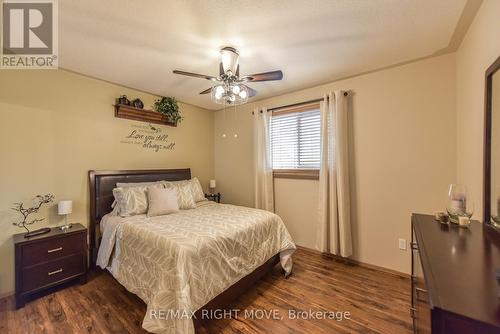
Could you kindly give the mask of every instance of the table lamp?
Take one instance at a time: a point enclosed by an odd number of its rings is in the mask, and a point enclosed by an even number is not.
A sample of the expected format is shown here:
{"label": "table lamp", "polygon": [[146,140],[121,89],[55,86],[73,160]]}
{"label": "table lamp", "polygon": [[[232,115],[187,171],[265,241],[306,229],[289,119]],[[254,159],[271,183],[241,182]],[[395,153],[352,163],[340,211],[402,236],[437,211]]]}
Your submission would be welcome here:
{"label": "table lamp", "polygon": [[72,201],[70,200],[63,200],[65,201],[60,201],[58,204],[58,214],[60,215],[64,215],[65,217],[65,224],[61,226],[60,227],[61,230],[65,230],[71,228],[73,224],[68,224],[67,219],[68,214],[72,214]]}
{"label": "table lamp", "polygon": [[216,186],[216,180],[210,180],[209,183],[209,187],[210,193],[212,193],[213,194],[215,190]]}

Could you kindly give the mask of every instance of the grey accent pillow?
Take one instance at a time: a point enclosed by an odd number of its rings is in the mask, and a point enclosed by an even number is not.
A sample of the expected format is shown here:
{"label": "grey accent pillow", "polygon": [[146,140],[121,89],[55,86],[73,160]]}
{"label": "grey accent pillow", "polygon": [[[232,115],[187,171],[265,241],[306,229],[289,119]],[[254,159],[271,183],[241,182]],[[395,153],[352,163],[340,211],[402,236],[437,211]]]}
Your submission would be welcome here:
{"label": "grey accent pillow", "polygon": [[148,202],[149,206],[148,207],[147,216],[151,217],[171,214],[179,211],[179,208],[177,192],[175,188],[165,188],[149,187],[147,190]]}

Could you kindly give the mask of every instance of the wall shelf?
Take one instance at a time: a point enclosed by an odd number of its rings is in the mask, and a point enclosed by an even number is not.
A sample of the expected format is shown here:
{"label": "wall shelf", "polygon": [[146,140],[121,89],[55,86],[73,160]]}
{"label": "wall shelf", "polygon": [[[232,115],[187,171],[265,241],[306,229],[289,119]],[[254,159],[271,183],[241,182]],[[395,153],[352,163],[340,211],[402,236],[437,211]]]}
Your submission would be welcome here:
{"label": "wall shelf", "polygon": [[141,109],[126,105],[120,104],[114,105],[115,109],[115,117],[128,119],[150,123],[160,124],[175,127],[178,125],[173,122],[168,121],[166,117],[160,113],[152,110]]}

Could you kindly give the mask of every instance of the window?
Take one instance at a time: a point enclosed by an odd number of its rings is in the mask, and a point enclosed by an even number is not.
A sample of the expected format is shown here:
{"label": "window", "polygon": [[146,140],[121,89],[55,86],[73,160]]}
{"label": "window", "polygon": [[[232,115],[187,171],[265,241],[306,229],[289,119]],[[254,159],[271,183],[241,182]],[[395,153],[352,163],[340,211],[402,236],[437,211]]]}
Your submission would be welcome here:
{"label": "window", "polygon": [[271,120],[271,151],[274,176],[279,177],[302,178],[318,178],[320,165],[320,114],[319,103],[305,104],[284,109],[274,110]]}

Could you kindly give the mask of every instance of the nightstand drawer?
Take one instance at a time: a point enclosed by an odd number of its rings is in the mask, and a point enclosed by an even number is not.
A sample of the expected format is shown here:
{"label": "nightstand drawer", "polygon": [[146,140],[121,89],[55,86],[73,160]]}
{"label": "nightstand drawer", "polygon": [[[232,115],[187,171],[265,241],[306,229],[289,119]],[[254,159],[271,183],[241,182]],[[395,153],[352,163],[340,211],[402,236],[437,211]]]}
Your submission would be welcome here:
{"label": "nightstand drawer", "polygon": [[24,267],[58,259],[73,254],[85,252],[85,239],[86,235],[83,233],[76,234],[49,240],[28,244],[22,246],[22,267]]}
{"label": "nightstand drawer", "polygon": [[22,270],[22,292],[28,292],[63,280],[84,273],[85,271],[84,254],[76,254],[65,258],[26,268]]}

